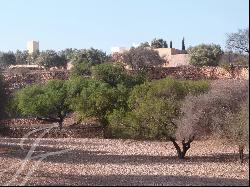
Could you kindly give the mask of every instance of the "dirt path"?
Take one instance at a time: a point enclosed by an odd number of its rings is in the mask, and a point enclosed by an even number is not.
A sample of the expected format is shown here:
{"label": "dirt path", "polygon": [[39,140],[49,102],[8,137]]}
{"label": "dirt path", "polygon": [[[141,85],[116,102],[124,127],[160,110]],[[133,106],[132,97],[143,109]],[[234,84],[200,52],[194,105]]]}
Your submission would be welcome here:
{"label": "dirt path", "polygon": [[237,160],[237,156],[235,153],[238,147],[228,147],[221,143],[214,141],[194,142],[188,153],[186,161],[181,161],[176,158],[175,150],[171,143],[142,141],[142,142],[127,140],[79,139],[43,139],[34,146],[35,139],[29,139],[21,143],[19,139],[14,139],[0,138],[0,185],[100,185],[201,185],[248,185],[249,181],[248,174],[249,170],[248,161],[248,150],[245,162],[242,166]]}

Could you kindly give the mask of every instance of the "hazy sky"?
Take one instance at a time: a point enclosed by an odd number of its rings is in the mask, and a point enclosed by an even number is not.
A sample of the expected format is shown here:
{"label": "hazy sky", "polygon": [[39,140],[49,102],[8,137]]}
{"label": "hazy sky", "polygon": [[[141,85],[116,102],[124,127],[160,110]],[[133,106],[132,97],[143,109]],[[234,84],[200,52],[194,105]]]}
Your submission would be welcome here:
{"label": "hazy sky", "polygon": [[15,49],[25,50],[27,41],[32,40],[40,40],[40,50],[53,49],[58,50],[66,48],[87,48],[92,47],[104,50],[109,53],[111,47],[116,46],[131,47],[132,44],[151,40],[156,37],[165,39],[168,43],[172,39],[174,48],[180,48],[182,38],[185,37],[186,41],[186,46],[193,46],[202,43],[212,43],[219,44],[224,48],[226,37],[226,33],[235,32],[239,29],[245,28],[249,26],[249,0],[0,0],[0,16],[1,20],[0,33],[0,51],[17,50]]}

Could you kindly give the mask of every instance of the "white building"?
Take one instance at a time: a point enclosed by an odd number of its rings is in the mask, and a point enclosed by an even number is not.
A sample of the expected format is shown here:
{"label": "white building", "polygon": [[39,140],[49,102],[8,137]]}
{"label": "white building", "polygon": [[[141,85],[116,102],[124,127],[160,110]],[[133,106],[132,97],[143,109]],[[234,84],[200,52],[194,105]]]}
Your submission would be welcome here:
{"label": "white building", "polygon": [[39,51],[39,42],[37,41],[32,41],[34,40],[27,42],[27,49],[30,54],[35,52],[38,51]]}
{"label": "white building", "polygon": [[111,51],[112,54],[117,53],[123,53],[129,50],[130,49],[128,49],[124,47],[113,47],[112,46]]}

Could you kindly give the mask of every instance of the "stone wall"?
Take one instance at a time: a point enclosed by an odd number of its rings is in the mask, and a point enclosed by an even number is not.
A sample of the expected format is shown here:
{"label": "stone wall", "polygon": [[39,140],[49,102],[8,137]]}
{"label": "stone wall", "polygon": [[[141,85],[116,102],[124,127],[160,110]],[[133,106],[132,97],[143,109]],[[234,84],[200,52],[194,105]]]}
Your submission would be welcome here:
{"label": "stone wall", "polygon": [[[31,133],[29,136],[31,138],[35,138],[40,136],[45,131],[44,127],[50,129],[42,138],[90,138],[103,137],[103,127],[98,124],[92,123],[86,123],[76,124],[74,123],[70,120],[65,119],[63,126],[63,129],[60,131],[57,123],[53,124],[51,123],[49,124],[45,121],[40,120],[33,118],[29,118],[25,119],[19,118],[21,119],[12,119],[0,120],[0,137],[2,137],[21,138],[25,136],[29,133]],[[55,126],[51,130],[51,125]],[[44,130],[38,130],[42,128]]]}
{"label": "stone wall", "polygon": [[48,81],[49,80],[55,79],[64,80],[68,79],[69,75],[69,71],[65,70],[55,70],[51,71],[41,70],[34,70],[29,72],[19,73],[5,72],[2,73],[5,80],[7,84],[8,90],[12,93],[16,90],[20,89],[27,85],[35,84],[40,83],[42,84]]}
{"label": "stone wall", "polygon": [[[169,67],[153,68],[149,70],[149,76],[153,79],[160,79],[169,76],[179,79],[194,79],[192,80],[199,79],[240,79],[249,80],[249,75],[248,68],[244,67],[235,67],[226,69],[219,67],[205,67],[183,66],[178,67]],[[4,78],[8,86],[10,93],[12,93],[16,90],[22,88],[27,85],[40,83],[42,84],[48,81],[53,79],[66,80],[69,78],[69,71],[65,70],[61,70],[45,71],[39,70],[41,71],[32,71],[20,74],[12,74],[8,72],[3,72]]]}
{"label": "stone wall", "polygon": [[47,133],[43,135],[44,131],[46,130],[38,130],[41,128],[32,126],[28,127],[16,127],[10,126],[12,127],[6,127],[5,131],[0,132],[0,137],[20,138],[21,138],[27,135],[28,133],[33,132],[35,132],[29,135],[29,138],[35,138],[39,137],[44,138],[102,138],[104,137],[103,132],[103,128],[99,126],[73,127],[64,127],[60,132],[59,128],[54,128],[50,129]]}
{"label": "stone wall", "polygon": [[153,68],[149,70],[149,75],[151,79],[160,79],[164,78],[168,76],[178,79],[188,79],[192,80],[205,79],[212,79],[210,80],[217,79],[236,79],[249,80],[249,68],[243,67],[235,67],[227,69],[219,67],[203,67],[185,66],[181,66],[179,67],[158,68]]}

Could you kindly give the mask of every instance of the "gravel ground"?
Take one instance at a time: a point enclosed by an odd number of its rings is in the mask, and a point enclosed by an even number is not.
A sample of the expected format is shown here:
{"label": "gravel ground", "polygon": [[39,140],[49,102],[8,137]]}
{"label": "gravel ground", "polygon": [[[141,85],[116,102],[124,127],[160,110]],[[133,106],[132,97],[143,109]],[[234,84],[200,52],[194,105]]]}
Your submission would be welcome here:
{"label": "gravel ground", "polygon": [[244,164],[241,165],[237,160],[238,156],[236,155],[237,147],[227,146],[221,142],[208,140],[193,142],[187,156],[186,160],[182,161],[177,159],[175,150],[171,142],[157,142],[145,141],[121,140],[89,139],[43,139],[35,143],[36,139],[26,139],[22,144],[21,139],[0,138],[0,185],[103,185],[176,185],[227,185],[249,185],[249,160],[248,156],[249,150],[246,151]]}

